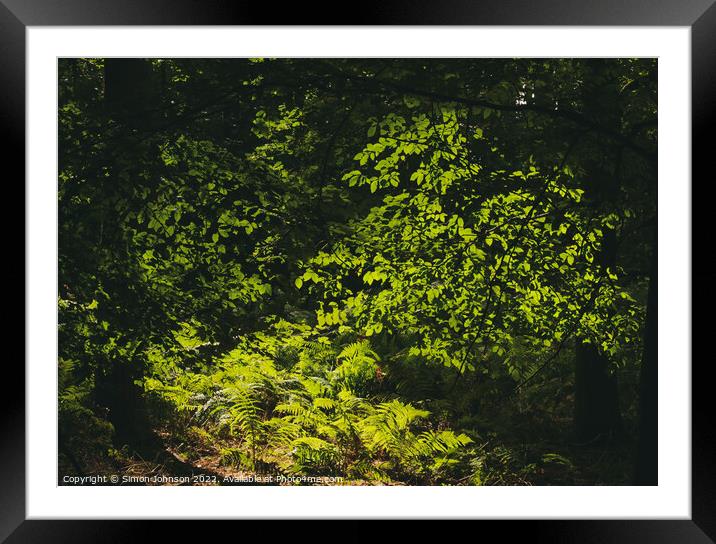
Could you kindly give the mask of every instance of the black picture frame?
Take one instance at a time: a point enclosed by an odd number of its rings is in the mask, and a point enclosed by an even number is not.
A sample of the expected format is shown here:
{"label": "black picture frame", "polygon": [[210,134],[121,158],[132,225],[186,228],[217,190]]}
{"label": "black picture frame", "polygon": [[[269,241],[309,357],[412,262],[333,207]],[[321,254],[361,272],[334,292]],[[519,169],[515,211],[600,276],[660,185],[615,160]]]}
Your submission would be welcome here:
{"label": "black picture frame", "polygon": [[[704,180],[692,185],[692,292],[697,294],[693,305],[692,338],[703,338],[713,319],[696,317],[696,308],[712,308],[715,276],[710,263],[710,212],[698,213],[698,206],[708,206],[708,198],[693,198],[693,190],[713,178],[708,137],[714,125],[716,88],[716,5],[713,0],[604,0],[597,2],[558,0],[481,0],[443,0],[438,4],[422,0],[389,0],[344,11],[322,9],[320,14],[304,4],[283,5],[278,9],[256,3],[219,1],[177,0],[0,0],[0,126],[7,137],[4,171],[11,165],[15,175],[5,177],[5,189],[24,187],[25,113],[25,31],[27,26],[134,25],[256,25],[267,24],[488,25],[690,26],[692,38],[692,180]],[[531,538],[551,542],[661,542],[716,542],[716,477],[714,441],[716,430],[710,417],[712,413],[711,386],[706,374],[710,360],[693,357],[692,374],[692,520],[556,521],[536,520],[498,524],[502,536],[527,529]],[[186,532],[185,524],[130,521],[30,521],[25,519],[25,406],[24,371],[17,359],[6,359],[4,369],[3,409],[0,413],[0,541],[11,543],[50,542],[124,542],[160,531],[166,541]],[[366,521],[351,521],[352,528],[342,532],[356,540],[370,538],[373,531]],[[16,238],[22,247],[12,255],[25,255],[24,240],[17,235],[19,221],[6,222],[6,241]]]}

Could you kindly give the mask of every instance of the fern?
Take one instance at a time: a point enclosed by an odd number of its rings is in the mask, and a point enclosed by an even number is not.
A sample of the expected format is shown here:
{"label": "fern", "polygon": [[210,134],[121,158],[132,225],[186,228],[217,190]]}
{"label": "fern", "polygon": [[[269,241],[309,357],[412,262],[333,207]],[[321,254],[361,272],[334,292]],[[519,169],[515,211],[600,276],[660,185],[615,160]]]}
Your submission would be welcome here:
{"label": "fern", "polygon": [[432,431],[430,421],[430,412],[397,399],[380,402],[367,395],[376,382],[376,372],[380,358],[367,341],[348,342],[338,352],[324,341],[309,341],[302,330],[300,335],[284,337],[285,347],[280,346],[276,338],[258,338],[242,341],[241,345],[222,358],[211,373],[168,372],[145,379],[145,389],[169,401],[179,413],[188,413],[208,434],[216,437],[222,463],[257,470],[271,469],[293,474],[341,474],[383,482],[396,478],[404,480],[430,481],[456,463],[459,455],[471,442],[468,437],[449,430]]}
{"label": "fern", "polygon": [[378,355],[371,349],[370,345],[366,340],[349,344],[342,349],[337,358],[338,365],[332,373],[332,379],[354,392],[365,392],[367,385],[375,380],[378,367],[377,363],[379,359]]}
{"label": "fern", "polygon": [[294,440],[292,453],[295,464],[294,468],[297,472],[318,473],[322,473],[335,471],[337,463],[339,459],[339,452],[335,445],[329,442],[316,437],[302,437]]}

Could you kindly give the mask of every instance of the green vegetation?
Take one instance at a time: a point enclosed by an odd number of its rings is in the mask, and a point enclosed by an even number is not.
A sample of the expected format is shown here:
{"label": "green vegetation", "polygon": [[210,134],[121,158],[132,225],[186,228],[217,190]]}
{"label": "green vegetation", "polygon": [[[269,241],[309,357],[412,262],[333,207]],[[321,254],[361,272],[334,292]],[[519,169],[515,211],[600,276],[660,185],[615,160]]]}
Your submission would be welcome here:
{"label": "green vegetation", "polygon": [[656,138],[656,60],[637,59],[59,59],[59,409],[60,483],[65,474],[204,475],[210,484],[235,475],[331,476],[350,484],[471,485],[655,484]]}

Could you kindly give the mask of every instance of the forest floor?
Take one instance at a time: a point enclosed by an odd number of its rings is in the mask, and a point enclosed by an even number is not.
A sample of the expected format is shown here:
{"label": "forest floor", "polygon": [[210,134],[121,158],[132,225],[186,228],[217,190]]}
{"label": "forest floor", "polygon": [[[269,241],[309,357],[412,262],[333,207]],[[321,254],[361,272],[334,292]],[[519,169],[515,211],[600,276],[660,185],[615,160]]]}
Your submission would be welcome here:
{"label": "forest floor", "polygon": [[152,431],[152,438],[131,453],[126,449],[116,452],[108,464],[98,470],[102,473],[118,473],[120,481],[115,485],[195,485],[202,486],[225,485],[371,485],[405,485],[400,482],[384,482],[320,476],[310,477],[293,477],[279,474],[274,471],[263,472],[242,470],[225,462],[222,450],[229,444],[212,444],[195,437],[191,444],[180,442],[166,429],[156,429]]}
{"label": "forest floor", "polygon": [[[388,485],[410,485],[395,481],[385,482],[321,476],[310,478],[281,475],[268,466],[262,471],[250,471],[238,468],[226,460],[226,452],[232,445],[229,441],[218,443],[195,428],[178,434],[172,428],[153,428],[141,445],[114,451],[110,457],[93,463],[92,474],[118,475],[119,480],[115,485],[353,485],[361,486]],[[532,468],[529,474],[518,475],[505,473],[505,478],[494,481],[489,485],[629,485],[633,444],[627,439],[610,439],[587,444],[567,443],[558,444],[548,441],[538,444],[515,443],[510,445],[513,451],[526,453],[537,448],[556,452]],[[467,482],[454,482],[453,485],[468,485]]]}
{"label": "forest floor", "polygon": [[[132,439],[115,437],[115,443],[131,445],[111,447],[105,442],[103,447],[80,448],[72,444],[60,456],[60,485],[79,483],[62,481],[68,475],[113,477],[112,485],[347,485],[366,486],[399,485],[576,486],[631,485],[634,457],[635,418],[633,409],[625,410],[623,433],[619,436],[607,437],[580,444],[575,438],[570,398],[554,397],[562,400],[553,405],[535,402],[511,403],[483,414],[483,418],[465,422],[473,431],[474,446],[466,456],[460,459],[460,469],[431,482],[410,473],[375,480],[348,477],[349,469],[337,474],[313,474],[307,471],[292,477],[293,472],[282,470],[282,456],[269,452],[254,452],[254,461],[239,437],[230,433],[210,433],[191,418],[173,416],[152,405],[135,420],[135,433]],[[479,460],[479,477],[475,478],[474,460]]]}

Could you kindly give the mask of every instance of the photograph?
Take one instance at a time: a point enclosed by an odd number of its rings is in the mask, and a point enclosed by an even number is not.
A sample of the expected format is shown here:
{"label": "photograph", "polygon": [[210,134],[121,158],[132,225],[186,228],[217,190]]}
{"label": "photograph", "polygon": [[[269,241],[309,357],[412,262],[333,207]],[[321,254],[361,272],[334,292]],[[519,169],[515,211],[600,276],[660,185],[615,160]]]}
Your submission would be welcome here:
{"label": "photograph", "polygon": [[47,366],[57,379],[57,486],[658,486],[657,311],[658,57],[68,57],[57,57],[57,367]]}

